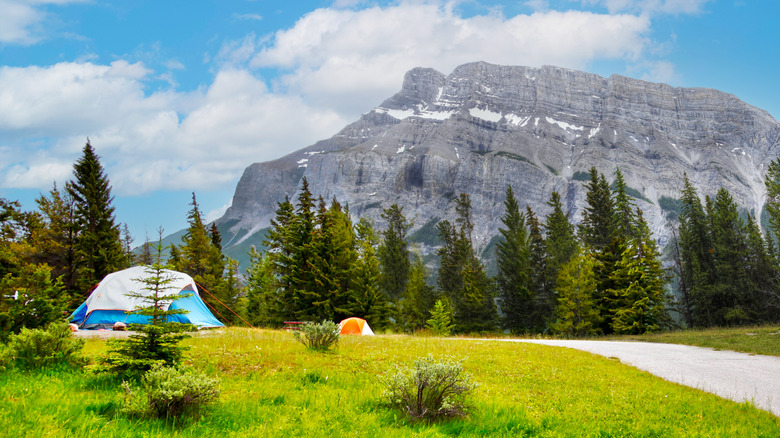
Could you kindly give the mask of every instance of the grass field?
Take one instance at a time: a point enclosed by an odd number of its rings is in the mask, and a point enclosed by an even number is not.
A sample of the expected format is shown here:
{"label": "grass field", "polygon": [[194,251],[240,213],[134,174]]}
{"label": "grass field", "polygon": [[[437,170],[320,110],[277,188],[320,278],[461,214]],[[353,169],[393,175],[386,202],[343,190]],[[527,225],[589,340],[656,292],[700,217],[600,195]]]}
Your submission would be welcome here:
{"label": "grass field", "polygon": [[[131,420],[117,412],[123,401],[118,382],[74,372],[19,373],[13,370],[0,375],[0,435],[11,437],[138,437],[258,437],[341,436],[437,436],[644,437],[691,436],[736,437],[780,437],[780,419],[745,403],[739,404],[662,380],[612,360],[577,351],[534,345],[484,341],[469,341],[395,335],[371,337],[343,337],[334,353],[309,352],[286,332],[235,328],[204,333],[185,342],[191,346],[186,364],[222,379],[220,399],[199,418],[186,419],[177,424],[159,420]],[[465,358],[464,367],[479,385],[470,399],[474,408],[467,418],[429,425],[408,422],[403,414],[386,408],[379,399],[383,389],[378,377],[427,354]],[[104,340],[92,339],[87,342],[84,353],[95,356],[105,350]]]}
{"label": "grass field", "polygon": [[754,327],[718,328],[699,330],[690,330],[649,334],[639,336],[619,337],[619,339],[627,339],[651,342],[658,342],[680,344],[706,347],[723,350],[730,350],[749,353],[780,356],[780,326],[758,326]]}

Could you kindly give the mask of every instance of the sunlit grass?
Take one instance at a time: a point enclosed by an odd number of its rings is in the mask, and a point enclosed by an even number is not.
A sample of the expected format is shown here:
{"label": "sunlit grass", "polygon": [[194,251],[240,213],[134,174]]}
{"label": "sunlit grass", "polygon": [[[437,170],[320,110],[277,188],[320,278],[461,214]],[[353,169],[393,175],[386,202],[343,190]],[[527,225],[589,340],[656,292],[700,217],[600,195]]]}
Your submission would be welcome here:
{"label": "sunlit grass", "polygon": [[619,338],[653,342],[662,342],[707,347],[717,349],[769,355],[780,356],[780,325],[768,326],[739,327],[731,328],[716,328],[697,330],[688,330],[650,334],[638,336],[625,336]]}
{"label": "sunlit grass", "polygon": [[[201,418],[184,419],[178,426],[159,420],[130,420],[117,412],[123,400],[117,383],[76,373],[28,374],[9,372],[0,377],[0,436],[99,436],[103,437],[164,436],[220,437],[289,436],[427,436],[647,436],[780,436],[780,419],[746,404],[737,404],[703,392],[664,381],[615,361],[570,349],[482,340],[446,340],[438,338],[391,335],[372,337],[344,337],[332,353],[310,352],[287,332],[246,329],[229,329],[204,333],[186,341],[190,348],[187,365],[221,378],[222,396]],[[471,398],[472,414],[462,419],[430,425],[410,422],[399,412],[388,409],[379,401],[383,388],[377,377],[427,354],[465,358],[464,368],[479,385]],[[92,356],[105,350],[104,341],[90,340],[84,350]]]}

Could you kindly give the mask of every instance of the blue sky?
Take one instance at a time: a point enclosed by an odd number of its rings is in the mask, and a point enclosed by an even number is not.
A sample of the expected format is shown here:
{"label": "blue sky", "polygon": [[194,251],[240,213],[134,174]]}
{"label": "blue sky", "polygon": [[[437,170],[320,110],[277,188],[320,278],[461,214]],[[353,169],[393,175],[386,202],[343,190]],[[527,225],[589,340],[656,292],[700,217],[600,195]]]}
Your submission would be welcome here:
{"label": "blue sky", "polygon": [[537,67],[546,64],[583,70],[605,76],[617,74],[679,86],[716,88],[735,95],[747,102],[780,117],[780,88],[776,83],[780,34],[775,23],[780,8],[776,2],[699,0],[569,0],[547,1],[446,0],[370,1],[351,0],[311,1],[226,0],[219,1],[73,0],[0,0],[0,197],[21,201],[25,210],[35,209],[34,198],[71,178],[72,167],[88,137],[100,156],[112,183],[118,221],[128,224],[137,242],[155,237],[158,226],[171,233],[185,227],[192,191],[209,219],[217,219],[230,203],[237,181],[250,163],[274,159],[331,135],[399,90],[404,72],[416,66],[433,67],[446,74],[462,63],[477,61]]}

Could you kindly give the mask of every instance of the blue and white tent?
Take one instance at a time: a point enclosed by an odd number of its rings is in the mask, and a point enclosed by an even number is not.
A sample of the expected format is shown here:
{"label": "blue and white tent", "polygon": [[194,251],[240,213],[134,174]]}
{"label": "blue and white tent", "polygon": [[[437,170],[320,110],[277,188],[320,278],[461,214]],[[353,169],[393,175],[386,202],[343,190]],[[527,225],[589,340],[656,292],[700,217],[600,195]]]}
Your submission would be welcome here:
{"label": "blue and white tent", "polygon": [[[84,329],[111,328],[115,322],[147,324],[150,317],[127,313],[149,304],[141,299],[127,296],[130,291],[152,296],[153,292],[146,289],[147,285],[139,280],[152,276],[143,265],[108,274],[98,285],[83,304],[71,315],[70,320]],[[197,328],[213,327],[223,327],[222,323],[214,317],[200,297],[195,281],[188,275],[177,271],[165,270],[165,276],[173,280],[166,285],[165,294],[193,294],[188,297],[175,300],[169,307],[173,309],[186,309],[188,313],[168,316],[168,321],[194,324]]]}

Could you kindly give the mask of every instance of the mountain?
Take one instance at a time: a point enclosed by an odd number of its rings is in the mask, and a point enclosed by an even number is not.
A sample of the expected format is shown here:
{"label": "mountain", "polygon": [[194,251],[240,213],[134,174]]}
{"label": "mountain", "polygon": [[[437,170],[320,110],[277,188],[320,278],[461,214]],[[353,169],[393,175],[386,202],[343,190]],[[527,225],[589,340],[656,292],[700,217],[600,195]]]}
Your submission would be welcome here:
{"label": "mountain", "polygon": [[407,73],[400,91],[330,138],[275,160],[249,165],[238,183],[230,209],[217,222],[222,232],[224,246],[248,247],[266,227],[283,197],[295,198],[302,177],[306,177],[314,194],[348,203],[353,216],[370,216],[380,228],[384,226],[380,213],[394,202],[404,207],[406,217],[414,220],[417,239],[432,242],[433,226],[439,219],[454,219],[454,198],[460,193],[469,193],[473,205],[476,244],[484,249],[498,232],[506,187],[510,183],[521,205],[529,204],[542,220],[549,212],[546,202],[553,190],[560,192],[573,222],[579,222],[585,201],[584,183],[592,165],[611,179],[617,165],[661,245],[667,242],[671,234],[670,221],[675,218],[684,172],[702,195],[715,193],[720,186],[727,188],[744,211],[761,214],[766,196],[762,177],[770,161],[778,155],[780,125],[767,113],[721,91],[699,88],[677,88],[615,75],[607,77],[550,66],[538,68],[493,65],[481,62],[458,66],[449,76],[428,68],[415,68]]}

